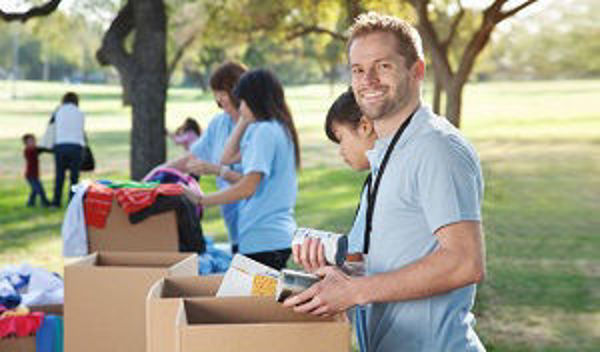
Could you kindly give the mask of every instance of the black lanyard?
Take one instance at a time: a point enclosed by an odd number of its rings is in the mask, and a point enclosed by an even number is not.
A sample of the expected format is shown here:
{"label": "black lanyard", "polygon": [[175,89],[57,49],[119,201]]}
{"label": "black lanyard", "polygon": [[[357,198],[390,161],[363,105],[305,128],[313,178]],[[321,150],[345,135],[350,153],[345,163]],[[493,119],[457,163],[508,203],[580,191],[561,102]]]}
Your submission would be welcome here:
{"label": "black lanyard", "polygon": [[[368,254],[370,243],[370,239],[372,228],[372,222],[376,199],[380,182],[390,157],[395,147],[401,136],[406,129],[414,115],[418,109],[418,108],[403,122],[394,135],[386,151],[375,177],[375,181],[373,186],[373,190],[371,190],[371,182],[367,182],[367,198],[366,221],[364,235],[364,242],[363,253]],[[371,181],[371,177],[369,177],[367,181]]]}

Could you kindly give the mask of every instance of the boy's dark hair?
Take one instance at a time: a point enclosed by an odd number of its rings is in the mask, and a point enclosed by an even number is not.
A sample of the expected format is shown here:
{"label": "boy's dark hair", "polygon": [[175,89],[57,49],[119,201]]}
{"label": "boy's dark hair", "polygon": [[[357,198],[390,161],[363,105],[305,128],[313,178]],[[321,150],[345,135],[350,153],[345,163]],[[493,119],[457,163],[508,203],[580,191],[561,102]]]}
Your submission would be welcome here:
{"label": "boy's dark hair", "polygon": [[240,78],[234,90],[234,94],[239,101],[244,101],[252,112],[257,121],[262,121],[275,119],[283,123],[287,129],[294,146],[296,166],[300,168],[300,149],[298,136],[290,110],[286,102],[283,87],[275,74],[268,70],[264,69],[256,69],[247,72]]}
{"label": "boy's dark hair", "polygon": [[71,103],[77,106],[78,106],[78,103],[79,99],[77,94],[73,92],[68,92],[63,96],[62,101],[63,104]]}
{"label": "boy's dark hair", "polygon": [[333,123],[348,125],[354,129],[358,128],[361,118],[363,115],[356,101],[351,88],[349,88],[346,92],[342,93],[334,102],[331,106],[326,116],[325,125],[325,133],[330,140],[335,143],[340,143],[333,130]]}
{"label": "boy's dark hair", "polygon": [[201,129],[200,126],[194,118],[188,117],[184,122],[183,126],[183,131],[185,132],[190,131],[195,132],[198,137],[201,133]]}
{"label": "boy's dark hair", "polygon": [[227,92],[234,105],[239,107],[239,102],[233,94],[233,90],[239,79],[248,70],[245,66],[239,63],[228,61],[218,67],[211,76],[209,84],[212,90],[218,90]]}
{"label": "boy's dark hair", "polygon": [[35,138],[33,134],[29,133],[22,135],[22,141],[25,145],[29,139],[31,139]]}

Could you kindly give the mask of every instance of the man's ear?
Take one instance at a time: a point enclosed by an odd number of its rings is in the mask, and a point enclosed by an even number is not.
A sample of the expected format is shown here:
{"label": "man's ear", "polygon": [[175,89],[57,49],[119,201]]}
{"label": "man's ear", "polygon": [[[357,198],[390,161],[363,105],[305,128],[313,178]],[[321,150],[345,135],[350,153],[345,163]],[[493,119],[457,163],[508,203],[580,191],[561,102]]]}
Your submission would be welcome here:
{"label": "man's ear", "polygon": [[418,59],[413,65],[411,69],[414,78],[419,81],[423,81],[425,76],[425,64],[423,60]]}

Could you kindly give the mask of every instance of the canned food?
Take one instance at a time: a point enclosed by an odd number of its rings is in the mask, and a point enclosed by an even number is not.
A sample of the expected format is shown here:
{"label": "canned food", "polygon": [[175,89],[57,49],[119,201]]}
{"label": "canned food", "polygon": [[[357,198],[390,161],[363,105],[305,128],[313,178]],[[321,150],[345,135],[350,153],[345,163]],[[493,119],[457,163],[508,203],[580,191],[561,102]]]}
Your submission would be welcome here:
{"label": "canned food", "polygon": [[292,242],[292,246],[297,244],[302,245],[307,238],[318,238],[324,246],[324,254],[327,264],[340,266],[344,263],[348,249],[348,240],[346,235],[308,228],[298,228],[295,232]]}
{"label": "canned food", "polygon": [[320,280],[320,278],[316,275],[298,271],[287,269],[282,269],[277,283],[276,294],[276,300],[279,302],[283,302],[287,298],[291,296],[302,292]]}

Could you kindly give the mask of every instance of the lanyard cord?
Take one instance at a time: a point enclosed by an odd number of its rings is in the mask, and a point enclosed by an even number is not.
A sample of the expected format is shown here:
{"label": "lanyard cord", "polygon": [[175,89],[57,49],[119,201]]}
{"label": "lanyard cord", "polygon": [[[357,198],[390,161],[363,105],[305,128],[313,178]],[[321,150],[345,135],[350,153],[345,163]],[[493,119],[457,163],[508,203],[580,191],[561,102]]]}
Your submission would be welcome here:
{"label": "lanyard cord", "polygon": [[[373,186],[373,190],[371,190],[371,182],[367,182],[367,200],[366,221],[364,235],[364,240],[363,253],[368,255],[370,244],[370,239],[372,228],[372,224],[374,209],[380,182],[391,155],[395,147],[401,136],[408,126],[419,107],[417,107],[398,129],[394,135],[386,151],[383,159],[375,177],[375,181]],[[371,176],[367,179],[371,181]]]}

